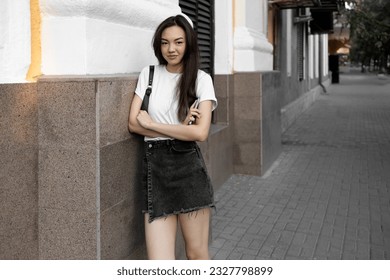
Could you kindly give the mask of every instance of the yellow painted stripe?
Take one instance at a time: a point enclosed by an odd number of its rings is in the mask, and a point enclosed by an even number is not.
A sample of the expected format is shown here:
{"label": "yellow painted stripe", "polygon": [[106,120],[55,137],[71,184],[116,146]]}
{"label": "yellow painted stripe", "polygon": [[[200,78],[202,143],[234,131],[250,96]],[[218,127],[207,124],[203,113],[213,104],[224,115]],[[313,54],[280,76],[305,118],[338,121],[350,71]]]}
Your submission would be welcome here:
{"label": "yellow painted stripe", "polygon": [[31,62],[26,78],[26,80],[34,82],[42,74],[41,69],[41,16],[39,4],[39,0],[30,0],[31,27]]}

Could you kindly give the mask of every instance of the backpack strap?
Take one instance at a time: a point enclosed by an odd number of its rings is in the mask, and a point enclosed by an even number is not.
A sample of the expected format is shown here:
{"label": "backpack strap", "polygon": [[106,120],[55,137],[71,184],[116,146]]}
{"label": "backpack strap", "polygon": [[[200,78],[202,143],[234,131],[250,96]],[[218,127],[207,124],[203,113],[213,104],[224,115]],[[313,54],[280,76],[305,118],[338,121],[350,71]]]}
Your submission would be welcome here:
{"label": "backpack strap", "polygon": [[142,103],[141,110],[143,110],[148,111],[149,99],[150,95],[152,92],[152,87],[154,72],[154,65],[150,65],[149,68],[149,73],[148,86],[145,92],[145,95]]}

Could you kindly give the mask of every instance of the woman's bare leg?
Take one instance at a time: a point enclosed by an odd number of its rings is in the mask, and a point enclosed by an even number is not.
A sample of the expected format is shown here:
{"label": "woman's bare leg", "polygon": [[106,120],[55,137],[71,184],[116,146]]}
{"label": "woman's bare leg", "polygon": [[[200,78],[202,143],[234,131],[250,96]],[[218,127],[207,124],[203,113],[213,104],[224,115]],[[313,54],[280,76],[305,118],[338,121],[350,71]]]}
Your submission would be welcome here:
{"label": "woman's bare leg", "polygon": [[209,259],[208,245],[209,237],[209,228],[210,218],[211,212],[209,208],[197,210],[199,211],[179,215],[179,220],[185,243],[186,251],[187,258],[191,260],[205,260]]}
{"label": "woman's bare leg", "polygon": [[150,223],[148,222],[149,215],[145,213],[145,230],[146,244],[148,256],[150,260],[175,260],[175,246],[177,227],[177,216],[175,215],[157,219]]}

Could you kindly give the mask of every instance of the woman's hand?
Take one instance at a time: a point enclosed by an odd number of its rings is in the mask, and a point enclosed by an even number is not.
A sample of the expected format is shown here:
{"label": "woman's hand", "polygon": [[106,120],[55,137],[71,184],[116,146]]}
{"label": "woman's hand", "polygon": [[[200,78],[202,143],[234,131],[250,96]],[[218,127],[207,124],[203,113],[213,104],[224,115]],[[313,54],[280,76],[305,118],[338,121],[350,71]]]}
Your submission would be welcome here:
{"label": "woman's hand", "polygon": [[146,129],[150,129],[150,128],[153,123],[153,121],[151,117],[150,116],[147,111],[141,110],[140,110],[137,116],[137,120],[140,125],[141,126]]}
{"label": "woman's hand", "polygon": [[154,131],[156,134],[165,135],[170,138],[186,141],[199,141],[201,142],[206,140],[208,136],[211,122],[212,108],[212,101],[206,100],[199,104],[199,109],[191,108],[186,120],[189,121],[191,117],[196,117],[196,125],[188,125],[188,123],[183,123],[175,125],[173,124],[166,124],[153,121],[149,115],[146,111],[139,111],[139,113],[134,113],[134,117],[139,127],[146,131]]}
{"label": "woman's hand", "polygon": [[185,119],[182,123],[182,124],[187,125],[194,124],[196,120],[196,118],[201,118],[201,113],[199,109],[198,108],[194,108],[194,104],[193,106],[191,106],[187,115]]}

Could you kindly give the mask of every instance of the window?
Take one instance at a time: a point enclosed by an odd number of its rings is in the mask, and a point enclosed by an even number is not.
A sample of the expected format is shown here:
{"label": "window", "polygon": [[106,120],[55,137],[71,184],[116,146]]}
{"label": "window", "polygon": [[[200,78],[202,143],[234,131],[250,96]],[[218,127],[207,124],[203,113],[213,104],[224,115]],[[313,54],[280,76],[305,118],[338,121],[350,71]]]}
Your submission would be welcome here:
{"label": "window", "polygon": [[179,0],[179,5],[181,8],[183,13],[190,17],[193,22],[195,31],[197,32],[200,55],[200,68],[211,75],[215,74],[214,73],[214,0]]}

